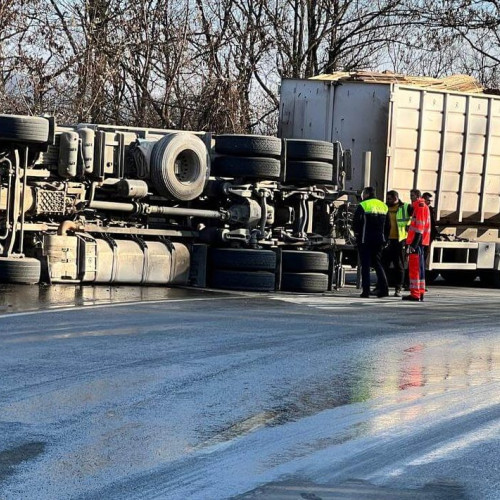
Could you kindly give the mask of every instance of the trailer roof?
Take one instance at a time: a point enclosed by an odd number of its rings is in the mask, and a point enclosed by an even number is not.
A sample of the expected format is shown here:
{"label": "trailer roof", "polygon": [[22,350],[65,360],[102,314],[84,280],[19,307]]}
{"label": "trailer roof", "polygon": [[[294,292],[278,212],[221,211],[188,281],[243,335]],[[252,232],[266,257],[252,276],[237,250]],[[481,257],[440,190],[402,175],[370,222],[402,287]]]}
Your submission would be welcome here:
{"label": "trailer roof", "polygon": [[453,75],[442,78],[437,78],[421,76],[412,76],[388,72],[354,71],[356,72],[338,72],[320,75],[310,78],[314,80],[335,81],[364,82],[369,83],[391,84],[395,83],[439,90],[444,90],[475,93],[483,93],[484,89],[474,78],[468,75]]}

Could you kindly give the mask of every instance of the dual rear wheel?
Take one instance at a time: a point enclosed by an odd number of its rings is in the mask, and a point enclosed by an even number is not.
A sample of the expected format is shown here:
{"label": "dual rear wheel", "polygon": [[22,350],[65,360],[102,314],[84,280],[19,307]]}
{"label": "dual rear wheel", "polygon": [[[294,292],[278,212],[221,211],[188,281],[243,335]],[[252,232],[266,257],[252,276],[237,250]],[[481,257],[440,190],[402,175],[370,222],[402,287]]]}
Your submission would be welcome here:
{"label": "dual rear wheel", "polygon": [[[217,155],[213,162],[212,175],[233,178],[269,180],[279,180],[281,176],[281,165],[282,143],[280,139],[268,136],[234,135],[218,135],[215,140],[215,151]],[[334,151],[333,144],[325,141],[317,141],[297,139],[287,139],[286,144],[286,170],[285,183],[301,185],[320,184],[333,184],[333,157]]]}
{"label": "dual rear wheel", "polygon": [[[209,283],[211,287],[224,289],[248,291],[274,291],[276,286],[277,259],[274,251],[266,250],[219,248],[211,248],[209,255]],[[327,253],[312,251],[283,250],[282,258],[281,290],[308,293],[318,293],[325,292],[328,288],[328,276],[329,262]]]}
{"label": "dual rear wheel", "polygon": [[281,290],[286,291],[309,293],[321,293],[328,290],[328,279],[329,261],[328,256],[325,252],[309,251],[284,250],[282,253],[282,267]]}
{"label": "dual rear wheel", "polygon": [[209,255],[209,269],[211,270],[209,280],[210,286],[221,289],[264,292],[269,291],[274,291],[275,285],[276,253],[270,250],[239,249],[223,248],[211,248]]}

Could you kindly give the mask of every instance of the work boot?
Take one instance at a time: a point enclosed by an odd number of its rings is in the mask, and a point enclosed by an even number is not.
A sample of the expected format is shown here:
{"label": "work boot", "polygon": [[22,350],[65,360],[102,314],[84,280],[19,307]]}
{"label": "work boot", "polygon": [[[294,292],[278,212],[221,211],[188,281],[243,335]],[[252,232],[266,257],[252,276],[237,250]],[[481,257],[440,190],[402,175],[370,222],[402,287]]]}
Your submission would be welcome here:
{"label": "work boot", "polygon": [[380,292],[379,288],[376,287],[370,291],[370,295],[374,296],[378,296]]}
{"label": "work boot", "polygon": [[366,293],[364,292],[360,294],[360,298],[369,298],[371,294],[370,293]]}
{"label": "work boot", "polygon": [[420,302],[420,298],[415,297],[412,295],[402,296],[402,300],[407,301],[411,301]]}
{"label": "work boot", "polygon": [[424,301],[424,297],[423,293],[420,297],[420,302],[423,302]]}
{"label": "work boot", "polygon": [[394,293],[394,297],[402,297],[401,290],[400,288],[396,288]]}
{"label": "work boot", "polygon": [[377,294],[377,297],[380,298],[388,297],[389,295],[388,291],[384,291],[386,292],[381,292]]}

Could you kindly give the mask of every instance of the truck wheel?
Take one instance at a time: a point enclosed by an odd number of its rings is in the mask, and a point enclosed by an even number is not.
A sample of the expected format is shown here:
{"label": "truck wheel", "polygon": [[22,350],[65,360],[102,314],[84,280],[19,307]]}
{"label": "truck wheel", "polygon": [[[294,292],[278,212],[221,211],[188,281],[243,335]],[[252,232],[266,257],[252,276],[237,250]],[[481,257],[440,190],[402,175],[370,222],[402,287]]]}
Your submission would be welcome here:
{"label": "truck wheel", "polygon": [[211,282],[211,286],[214,288],[233,290],[252,291],[260,291],[267,292],[274,291],[275,287],[275,277],[274,273],[268,272],[253,272],[245,271],[223,270],[215,270],[212,275]]}
{"label": "truck wheel", "polygon": [[40,261],[34,258],[10,257],[0,257],[0,282],[6,283],[29,284],[34,284],[40,282],[41,269],[41,265]]}
{"label": "truck wheel", "polygon": [[215,152],[222,154],[239,156],[278,157],[281,155],[281,140],[277,138],[269,136],[249,135],[243,135],[223,134],[215,137]]}
{"label": "truck wheel", "polygon": [[286,250],[282,252],[282,268],[284,272],[328,272],[329,266],[329,261],[328,256],[325,252],[313,251]]}
{"label": "truck wheel", "polygon": [[281,291],[290,291],[308,293],[321,293],[327,291],[328,287],[328,277],[326,274],[316,273],[283,273],[281,283]]}
{"label": "truck wheel", "polygon": [[201,195],[209,174],[208,151],[202,140],[195,135],[181,132],[167,135],[161,139],[154,145],[151,155],[151,171],[153,184],[160,195],[182,201],[190,201]]}
{"label": "truck wheel", "polygon": [[241,177],[246,178],[270,180],[280,179],[281,164],[279,160],[271,158],[245,157],[224,156],[215,158],[212,170],[212,175],[216,176],[237,178]]}
{"label": "truck wheel", "polygon": [[439,272],[446,283],[452,286],[471,286],[475,280],[477,276],[477,271],[473,270],[443,270]]}
{"label": "truck wheel", "polygon": [[276,254],[270,250],[212,248],[210,251],[210,261],[213,268],[229,270],[268,271],[274,272],[276,267]]}
{"label": "truck wheel", "polygon": [[492,270],[483,270],[479,271],[479,276],[481,284],[486,287],[491,288],[500,288],[500,271],[491,269]]}
{"label": "truck wheel", "polygon": [[292,161],[287,162],[286,171],[286,182],[291,183],[295,182],[302,183],[308,183],[315,182],[313,183],[331,184],[333,175],[333,165],[325,162],[301,161]]}
{"label": "truck wheel", "polygon": [[303,139],[288,139],[286,142],[286,153],[287,159],[300,160],[307,160],[331,162],[333,161],[334,148],[332,143],[324,141],[315,141]]}
{"label": "truck wheel", "polygon": [[41,117],[9,115],[0,115],[0,141],[11,141],[30,144],[42,144],[47,142],[49,137],[49,121]]}

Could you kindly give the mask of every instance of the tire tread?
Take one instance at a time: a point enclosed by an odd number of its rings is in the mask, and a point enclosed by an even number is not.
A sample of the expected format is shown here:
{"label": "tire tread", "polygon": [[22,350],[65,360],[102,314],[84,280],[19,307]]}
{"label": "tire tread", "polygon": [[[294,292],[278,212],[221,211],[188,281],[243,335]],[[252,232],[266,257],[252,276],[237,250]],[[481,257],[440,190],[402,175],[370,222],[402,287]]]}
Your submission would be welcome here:
{"label": "tire tread", "polygon": [[215,152],[222,154],[236,156],[280,157],[281,153],[281,140],[275,137],[269,136],[231,134],[222,134],[215,137]]}

